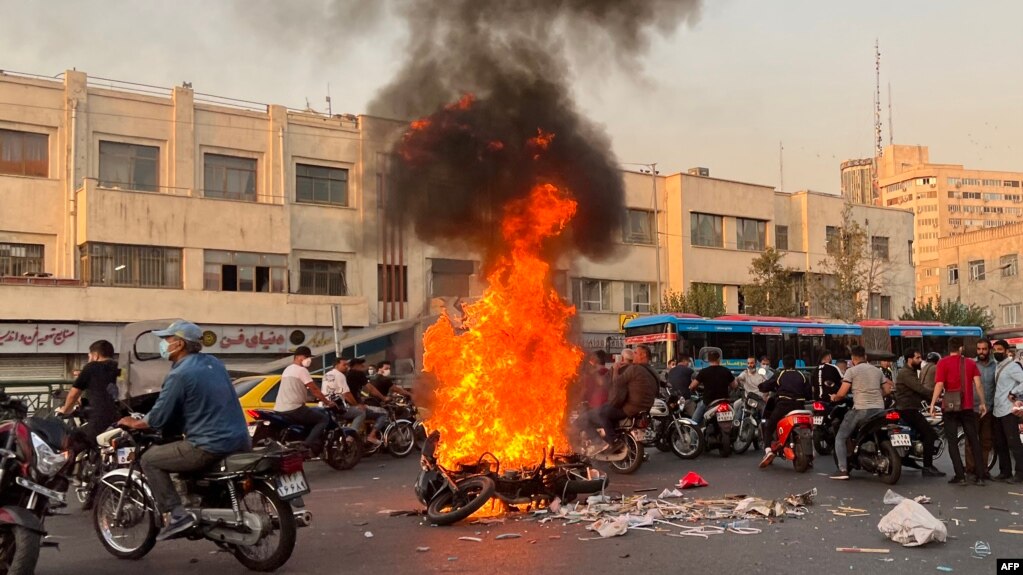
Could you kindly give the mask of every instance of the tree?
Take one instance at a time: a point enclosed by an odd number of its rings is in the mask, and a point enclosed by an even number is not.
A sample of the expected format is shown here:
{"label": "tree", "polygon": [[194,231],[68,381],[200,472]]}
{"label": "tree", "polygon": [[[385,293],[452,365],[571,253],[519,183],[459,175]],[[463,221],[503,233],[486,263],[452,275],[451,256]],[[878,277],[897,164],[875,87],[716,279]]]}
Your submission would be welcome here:
{"label": "tree", "polygon": [[716,286],[710,284],[692,283],[686,293],[669,289],[662,294],[661,302],[653,308],[656,313],[689,313],[707,317],[713,317],[724,315],[725,311],[722,299],[718,293]]}
{"label": "tree", "polygon": [[784,254],[769,246],[762,254],[752,261],[749,270],[753,282],[742,286],[745,308],[759,315],[786,317],[798,315],[799,309],[794,294],[793,268],[780,264]]}
{"label": "tree", "polygon": [[979,326],[986,332],[993,328],[993,319],[986,308],[973,304],[968,305],[961,302],[958,298],[954,300],[939,298],[936,302],[933,298],[929,298],[925,301],[915,300],[910,308],[904,310],[899,319],[906,320],[935,321],[958,326]]}
{"label": "tree", "polygon": [[882,249],[880,245],[875,246],[869,228],[854,220],[852,203],[847,202],[842,213],[843,226],[829,239],[826,248],[827,256],[819,262],[814,274],[808,274],[808,290],[818,309],[826,315],[851,323],[866,318],[871,295],[884,293],[891,267],[886,246]]}

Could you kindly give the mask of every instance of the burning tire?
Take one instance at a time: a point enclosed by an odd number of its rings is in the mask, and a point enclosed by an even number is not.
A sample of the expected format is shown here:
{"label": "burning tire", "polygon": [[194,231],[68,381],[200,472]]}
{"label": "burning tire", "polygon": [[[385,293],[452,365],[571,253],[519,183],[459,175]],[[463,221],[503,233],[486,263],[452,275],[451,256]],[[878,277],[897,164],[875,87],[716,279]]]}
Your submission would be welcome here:
{"label": "burning tire", "polygon": [[494,495],[496,487],[494,481],[488,477],[482,476],[474,476],[458,482],[456,492],[447,490],[439,494],[430,501],[427,511],[427,516],[432,523],[439,525],[450,525],[467,518],[479,509]]}

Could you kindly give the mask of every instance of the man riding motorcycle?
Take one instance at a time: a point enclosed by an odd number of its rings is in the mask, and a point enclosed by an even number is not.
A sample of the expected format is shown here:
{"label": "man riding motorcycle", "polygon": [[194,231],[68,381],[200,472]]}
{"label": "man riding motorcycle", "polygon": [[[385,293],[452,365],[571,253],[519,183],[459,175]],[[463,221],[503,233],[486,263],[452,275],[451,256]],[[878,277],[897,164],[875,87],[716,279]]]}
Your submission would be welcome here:
{"label": "man riding motorcycle", "polygon": [[319,455],[323,445],[322,437],[329,423],[329,416],[321,410],[311,408],[306,405],[307,392],[312,394],[323,405],[330,408],[336,408],[336,404],[324,395],[316,385],[308,370],[312,360],[312,352],[308,346],[300,346],[295,350],[293,363],[283,370],[274,409],[292,423],[310,429],[304,443],[314,456]]}
{"label": "man riding motorcycle", "polygon": [[810,382],[804,374],[796,370],[796,361],[793,355],[785,355],[782,361],[784,368],[769,380],[760,384],[758,389],[762,392],[776,392],[776,401],[772,412],[764,428],[765,455],[760,464],[760,468],[766,468],[774,459],[776,454],[771,447],[772,440],[779,422],[791,411],[804,409],[806,401],[810,399],[812,392]]}
{"label": "man riding motorcycle", "polygon": [[160,356],[173,362],[152,410],[141,420],[126,416],[118,422],[121,426],[134,429],[155,429],[166,435],[184,435],[186,439],[150,447],[143,455],[140,463],[160,511],[168,516],[157,540],[164,540],[189,529],[197,522],[196,517],[186,511],[169,474],[200,470],[231,454],[250,449],[250,441],[245,418],[238,398],[226,369],[218,359],[202,353],[202,330],[192,322],[174,321],[166,330],[152,332],[160,339]]}
{"label": "man riding motorcycle", "polygon": [[830,401],[834,403],[842,400],[851,392],[853,396],[853,407],[843,419],[836,436],[835,454],[839,466],[837,474],[830,478],[840,480],[849,480],[849,473],[847,467],[848,447],[847,442],[859,424],[884,411],[884,376],[881,370],[868,362],[865,347],[857,345],[851,351],[853,366],[847,369],[843,375],[842,385],[837,393],[830,396]]}
{"label": "man riding motorcycle", "polygon": [[919,434],[923,447],[923,466],[921,473],[923,477],[940,477],[946,475],[933,466],[934,446],[938,438],[937,433],[921,412],[921,402],[929,401],[933,390],[926,387],[920,380],[917,372],[922,362],[922,357],[919,351],[911,349],[904,353],[905,364],[896,375],[895,388],[896,408],[902,420]]}
{"label": "man riding motorcycle", "polygon": [[604,429],[607,445],[602,448],[597,448],[590,454],[619,451],[624,445],[617,428],[619,421],[649,410],[653,405],[659,386],[658,378],[649,366],[651,353],[648,347],[641,345],[635,349],[632,364],[616,363],[612,369],[612,387],[608,403],[596,410],[590,412],[591,425]]}

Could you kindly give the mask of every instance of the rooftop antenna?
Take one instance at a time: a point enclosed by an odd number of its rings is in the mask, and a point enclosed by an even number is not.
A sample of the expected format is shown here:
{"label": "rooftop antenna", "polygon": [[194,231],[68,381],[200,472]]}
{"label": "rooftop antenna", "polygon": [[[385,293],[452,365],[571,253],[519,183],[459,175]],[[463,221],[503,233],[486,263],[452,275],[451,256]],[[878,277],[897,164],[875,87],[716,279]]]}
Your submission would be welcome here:
{"label": "rooftop antenna", "polygon": [[889,133],[889,146],[893,146],[894,136],[894,129],[892,117],[892,105],[891,84],[892,83],[888,82],[888,111]]}
{"label": "rooftop antenna", "polygon": [[879,48],[879,41],[875,41],[875,77],[876,81],[875,88],[875,127],[876,157],[883,157],[883,147],[882,124],[881,116],[882,108],[880,88],[880,72],[881,54]]}
{"label": "rooftop antenna", "polygon": [[328,82],[327,86],[327,90],[326,101],[328,108],[328,116],[333,117],[332,110],[331,98],[330,93],[330,85]]}
{"label": "rooftop antenna", "polygon": [[779,191],[784,192],[784,173],[783,154],[784,150],[783,146],[783,142],[779,141],[779,172],[780,182]]}

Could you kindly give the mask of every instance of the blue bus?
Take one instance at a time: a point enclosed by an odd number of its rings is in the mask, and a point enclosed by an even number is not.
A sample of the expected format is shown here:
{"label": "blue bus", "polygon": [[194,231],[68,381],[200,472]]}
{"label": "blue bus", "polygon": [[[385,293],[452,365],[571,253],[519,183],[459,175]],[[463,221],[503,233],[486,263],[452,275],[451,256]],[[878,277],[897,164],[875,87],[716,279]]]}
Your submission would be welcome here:
{"label": "blue bus", "polygon": [[[734,370],[745,369],[747,357],[768,357],[773,365],[779,365],[782,357],[791,354],[796,358],[798,367],[807,368],[817,365],[823,350],[829,350],[835,359],[849,359],[852,346],[864,345],[870,353],[879,355],[898,354],[910,348],[947,354],[948,337],[963,337],[967,351],[974,349],[976,340],[982,336],[982,328],[949,326],[933,322],[870,320],[856,324],[828,323],[812,319],[735,315],[706,318],[690,314],[661,314],[631,319],[625,326],[625,345],[647,344],[653,352],[652,363],[662,367],[671,359],[684,353],[696,359],[702,347],[716,347],[722,350],[722,364]],[[695,367],[702,367],[703,361],[695,360]]]}

